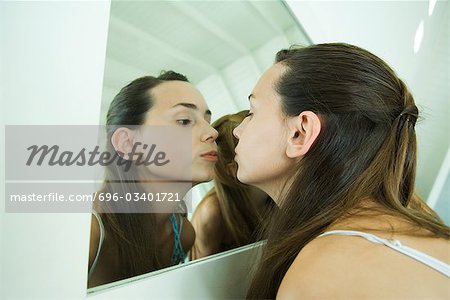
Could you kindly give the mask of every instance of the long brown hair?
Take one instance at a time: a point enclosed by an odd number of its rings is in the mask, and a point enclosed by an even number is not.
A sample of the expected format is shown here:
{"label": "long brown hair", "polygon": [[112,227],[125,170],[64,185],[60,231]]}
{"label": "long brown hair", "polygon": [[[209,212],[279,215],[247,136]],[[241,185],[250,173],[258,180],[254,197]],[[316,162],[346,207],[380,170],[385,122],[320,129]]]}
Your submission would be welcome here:
{"label": "long brown hair", "polygon": [[[95,201],[105,228],[106,233],[116,246],[118,253],[118,261],[120,265],[120,278],[126,278],[138,275],[165,267],[159,259],[158,244],[159,229],[156,222],[154,213],[135,213],[138,205],[146,205],[140,202],[130,203],[123,201]],[[146,115],[153,105],[151,90],[163,82],[175,80],[189,82],[185,76],[172,71],[165,71],[159,77],[147,76],[136,79],[120,90],[111,103],[107,115],[106,127],[107,131],[106,135],[107,141],[106,150],[112,154],[116,152],[111,142],[111,137],[116,129],[122,127],[134,129],[145,122]],[[137,192],[141,194],[144,190],[135,169],[131,168],[125,172],[124,159],[119,157],[119,163],[106,165],[105,178],[101,192],[111,195],[117,194],[123,197],[127,194]]]}
{"label": "long brown hair", "polygon": [[[274,87],[280,96],[282,111],[286,117],[296,116],[303,111],[312,111],[318,115],[322,124],[321,132],[308,153],[301,159],[293,172],[293,183],[286,188],[280,201],[280,209],[272,219],[267,234],[267,243],[255,276],[248,292],[248,298],[275,298],[281,281],[300,250],[335,221],[349,216],[350,212],[358,211],[369,214],[386,214],[403,219],[413,226],[428,230],[430,236],[450,239],[449,229],[426,204],[414,192],[417,150],[415,128],[418,112],[411,94],[403,82],[385,62],[368,51],[355,46],[339,43],[330,43],[279,51],[276,56],[276,62],[286,67],[286,71],[280,77]],[[361,208],[362,200],[374,201],[381,210],[368,212]]]}
{"label": "long brown hair", "polygon": [[214,168],[214,187],[204,197],[215,196],[218,200],[221,213],[227,233],[229,233],[233,241],[233,245],[226,245],[230,248],[238,247],[255,241],[256,235],[256,229],[262,223],[263,217],[270,208],[270,201],[266,210],[259,209],[252,200],[252,191],[254,188],[240,182],[236,176],[237,167],[234,158],[235,154],[234,150],[237,144],[237,140],[232,131],[244,120],[248,113],[248,109],[240,112],[223,116],[214,122],[212,125],[219,133],[218,137],[216,141],[218,149],[218,160]]}

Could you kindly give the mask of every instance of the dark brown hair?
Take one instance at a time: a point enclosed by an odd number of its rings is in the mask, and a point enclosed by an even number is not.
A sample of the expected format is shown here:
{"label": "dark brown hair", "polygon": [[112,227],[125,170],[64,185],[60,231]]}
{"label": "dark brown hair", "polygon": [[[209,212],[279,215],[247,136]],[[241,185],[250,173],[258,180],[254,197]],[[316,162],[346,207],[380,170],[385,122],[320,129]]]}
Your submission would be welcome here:
{"label": "dark brown hair", "polygon": [[[411,94],[403,82],[385,62],[368,51],[355,46],[339,43],[330,43],[279,51],[276,56],[276,62],[286,67],[286,71],[280,77],[274,87],[281,98],[282,111],[286,117],[298,116],[302,111],[312,111],[318,115],[322,125],[320,134],[308,153],[300,160],[292,175],[294,179],[279,201],[280,209],[272,219],[267,234],[267,243],[255,276],[248,292],[248,298],[275,298],[281,281],[300,250],[335,221],[347,217],[356,210],[362,214],[380,215],[384,214],[400,218],[411,224],[411,228],[424,228],[431,236],[449,239],[449,229],[437,216],[414,192],[417,150],[415,128],[418,112]],[[368,211],[359,206],[367,198],[382,209]]]}

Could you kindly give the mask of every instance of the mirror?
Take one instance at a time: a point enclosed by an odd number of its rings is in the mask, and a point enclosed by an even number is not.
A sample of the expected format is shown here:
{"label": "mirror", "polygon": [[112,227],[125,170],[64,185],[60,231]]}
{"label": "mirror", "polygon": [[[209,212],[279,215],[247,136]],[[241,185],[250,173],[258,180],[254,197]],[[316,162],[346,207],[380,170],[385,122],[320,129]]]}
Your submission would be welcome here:
{"label": "mirror", "polygon": [[[261,73],[272,64],[276,52],[293,44],[310,45],[310,40],[284,3],[280,1],[133,1],[113,1],[111,5],[103,88],[100,124],[104,125],[109,107],[113,99],[120,89],[135,79],[148,75],[157,76],[164,70],[172,70],[185,75],[194,86],[200,91],[212,113],[211,123],[228,114],[234,114],[247,108],[248,104],[247,98]],[[192,205],[186,214],[179,214],[170,222],[174,228],[184,222],[186,228],[194,229],[191,223],[196,208],[205,196],[214,186],[213,181],[197,185],[187,194],[192,200]],[[229,244],[213,251],[195,254],[191,253],[181,266],[195,259],[237,247]],[[90,281],[89,288],[98,287],[120,279]],[[261,191],[251,190],[252,196],[266,199]],[[101,257],[102,251],[91,250],[95,257]],[[108,268],[103,267],[100,276],[108,272]],[[92,222],[100,222],[93,215]],[[97,231],[102,227],[97,224]]]}

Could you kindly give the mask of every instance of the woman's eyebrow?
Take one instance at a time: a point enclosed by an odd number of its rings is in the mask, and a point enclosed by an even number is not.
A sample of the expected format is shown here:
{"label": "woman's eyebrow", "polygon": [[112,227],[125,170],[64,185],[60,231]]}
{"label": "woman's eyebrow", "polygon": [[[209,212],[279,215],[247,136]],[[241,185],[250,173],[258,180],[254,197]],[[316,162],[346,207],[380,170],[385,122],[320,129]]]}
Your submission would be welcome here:
{"label": "woman's eyebrow", "polygon": [[248,97],[249,102],[251,99],[251,98],[255,98],[254,94],[250,94]]}
{"label": "woman's eyebrow", "polygon": [[[195,110],[199,110],[197,106],[198,105],[196,105],[192,103],[191,103],[182,102],[178,103],[171,107],[173,108],[177,106],[182,106],[191,109]],[[208,108],[205,112],[205,115],[207,115],[211,116],[212,114],[212,113]]]}
{"label": "woman's eyebrow", "polygon": [[198,110],[198,108],[195,104],[182,102],[180,103],[178,103],[172,106],[172,108],[176,107],[177,106],[183,106],[194,110]]}

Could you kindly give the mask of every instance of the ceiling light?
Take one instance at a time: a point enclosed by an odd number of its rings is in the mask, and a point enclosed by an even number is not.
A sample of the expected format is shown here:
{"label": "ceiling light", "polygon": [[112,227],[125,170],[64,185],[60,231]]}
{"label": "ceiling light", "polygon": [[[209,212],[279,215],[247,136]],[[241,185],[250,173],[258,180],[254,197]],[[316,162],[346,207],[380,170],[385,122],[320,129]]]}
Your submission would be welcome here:
{"label": "ceiling light", "polygon": [[438,0],[429,0],[429,8],[428,12],[429,16],[431,16],[433,12],[435,5],[437,1]]}
{"label": "ceiling light", "polygon": [[423,39],[424,31],[424,22],[422,19],[416,31],[416,32],[414,40],[414,53],[417,53],[419,50]]}

